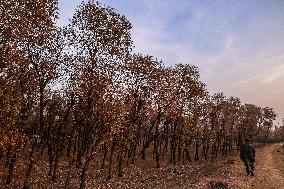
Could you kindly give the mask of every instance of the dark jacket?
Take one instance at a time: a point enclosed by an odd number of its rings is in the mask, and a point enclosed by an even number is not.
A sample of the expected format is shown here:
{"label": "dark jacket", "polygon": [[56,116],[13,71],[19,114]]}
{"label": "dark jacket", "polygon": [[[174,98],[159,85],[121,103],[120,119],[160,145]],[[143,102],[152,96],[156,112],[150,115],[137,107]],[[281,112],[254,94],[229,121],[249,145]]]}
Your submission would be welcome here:
{"label": "dark jacket", "polygon": [[245,143],[241,145],[240,150],[240,156],[241,160],[245,162],[246,163],[254,163],[255,161],[255,150],[252,144],[248,142],[245,142]]}

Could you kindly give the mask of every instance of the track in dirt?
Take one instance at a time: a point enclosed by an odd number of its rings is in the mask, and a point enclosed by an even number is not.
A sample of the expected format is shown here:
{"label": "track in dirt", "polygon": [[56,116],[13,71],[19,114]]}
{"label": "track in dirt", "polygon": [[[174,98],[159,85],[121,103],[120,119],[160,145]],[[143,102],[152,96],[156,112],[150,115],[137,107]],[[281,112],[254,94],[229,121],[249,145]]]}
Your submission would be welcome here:
{"label": "track in dirt", "polygon": [[239,172],[238,180],[240,181],[238,187],[242,189],[284,189],[284,143],[276,143],[278,144],[273,144],[265,146],[266,147],[256,149],[255,177],[249,177],[245,176],[245,167],[239,159],[232,168],[237,172]]}
{"label": "track in dirt", "polygon": [[275,144],[265,147],[258,152],[257,151],[256,170],[256,175],[254,179],[252,179],[252,186],[253,188],[262,189],[283,189],[284,187],[284,144],[282,143],[280,144]]}

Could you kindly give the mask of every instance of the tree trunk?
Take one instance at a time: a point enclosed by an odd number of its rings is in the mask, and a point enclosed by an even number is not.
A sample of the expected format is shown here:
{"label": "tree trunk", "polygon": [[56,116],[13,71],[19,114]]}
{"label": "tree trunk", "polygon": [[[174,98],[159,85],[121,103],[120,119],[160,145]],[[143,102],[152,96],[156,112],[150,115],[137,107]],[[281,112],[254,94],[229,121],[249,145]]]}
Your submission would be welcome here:
{"label": "tree trunk", "polygon": [[12,156],[12,157],[9,162],[8,173],[6,180],[6,184],[9,185],[12,181],[12,180],[14,169],[15,164],[17,156],[16,157],[16,153],[15,152]]}
{"label": "tree trunk", "polygon": [[35,145],[34,143],[32,146],[32,148],[30,153],[29,164],[29,165],[26,173],[24,182],[23,189],[29,189],[30,187],[30,183],[29,183],[32,172],[33,164],[34,163],[33,160],[33,156]]}
{"label": "tree trunk", "polygon": [[122,166],[123,162],[122,155],[121,153],[123,152],[118,152],[118,159],[117,157],[118,161],[118,177],[122,177],[123,175]]}
{"label": "tree trunk", "polygon": [[112,159],[115,146],[115,142],[113,140],[110,153],[109,162],[108,177],[108,179],[111,179],[112,163]]}

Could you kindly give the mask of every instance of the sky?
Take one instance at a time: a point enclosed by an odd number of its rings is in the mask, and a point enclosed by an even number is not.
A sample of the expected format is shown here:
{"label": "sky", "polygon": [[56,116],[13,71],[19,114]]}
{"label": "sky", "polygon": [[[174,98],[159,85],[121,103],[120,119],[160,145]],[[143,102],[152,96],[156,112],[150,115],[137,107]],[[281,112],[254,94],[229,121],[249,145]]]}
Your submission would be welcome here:
{"label": "sky", "polygon": [[[275,124],[280,123],[284,115],[284,0],[218,0],[214,1],[210,0],[101,0],[100,2],[117,10],[117,12],[123,15],[133,24],[133,28],[131,32],[135,48],[134,52],[151,55],[160,60],[167,66],[171,66],[177,63],[192,64],[199,68],[202,81],[206,84],[211,95],[217,92],[222,92],[227,96],[239,97],[243,103],[253,104],[263,107],[272,107],[278,115]],[[67,25],[76,8],[81,2],[81,0],[59,0],[59,8],[60,13],[58,25]]]}

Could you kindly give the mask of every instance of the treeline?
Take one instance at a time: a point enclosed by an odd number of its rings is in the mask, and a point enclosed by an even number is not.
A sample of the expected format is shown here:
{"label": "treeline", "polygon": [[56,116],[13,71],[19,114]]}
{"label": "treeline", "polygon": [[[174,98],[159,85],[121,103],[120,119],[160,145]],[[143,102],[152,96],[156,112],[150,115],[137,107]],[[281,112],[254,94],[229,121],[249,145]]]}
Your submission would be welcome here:
{"label": "treeline", "polygon": [[[49,170],[48,174],[51,181],[56,181],[60,175],[58,168],[60,161],[68,162],[68,169],[64,177],[64,188],[70,188],[71,171],[75,169],[79,171],[80,188],[85,188],[88,170],[93,169],[104,169],[108,179],[115,174],[123,177],[123,168],[140,159],[152,158],[159,169],[162,160],[174,165],[181,162],[205,160],[228,154],[241,143],[244,137],[249,137],[258,142],[263,142],[275,135],[278,140],[283,140],[283,126],[271,131],[276,115],[271,107],[262,108],[252,104],[242,104],[239,98],[227,97],[220,93],[210,96],[204,83],[199,80],[198,68],[192,65],[178,64],[172,67],[166,67],[159,61],[150,56],[132,53],[132,42],[130,34],[131,24],[128,20],[113,9],[92,0],[82,4],[77,8],[69,25],[64,27],[57,27],[56,22],[58,15],[58,2],[54,0],[30,1],[9,0],[11,1],[0,1],[0,141],[0,156],[5,172],[4,180],[7,185],[12,183],[16,161],[26,161],[22,188],[30,188],[33,181],[32,177],[35,166],[43,154],[47,154]],[[96,167],[91,167],[93,161],[98,162]]]}

